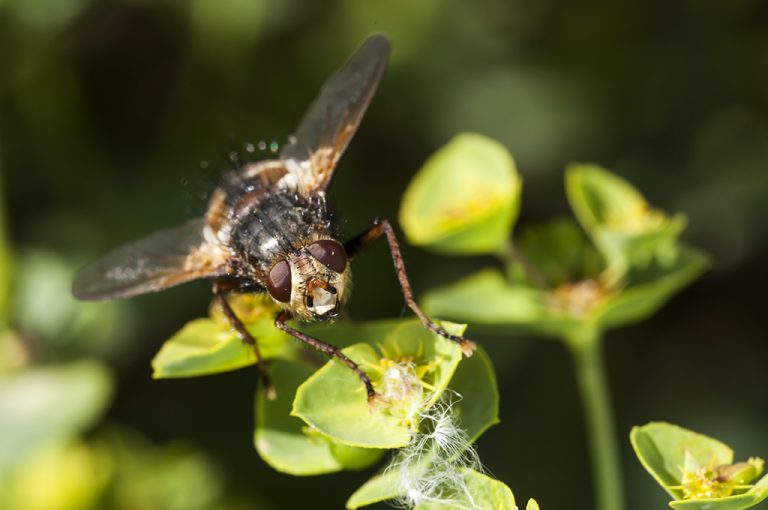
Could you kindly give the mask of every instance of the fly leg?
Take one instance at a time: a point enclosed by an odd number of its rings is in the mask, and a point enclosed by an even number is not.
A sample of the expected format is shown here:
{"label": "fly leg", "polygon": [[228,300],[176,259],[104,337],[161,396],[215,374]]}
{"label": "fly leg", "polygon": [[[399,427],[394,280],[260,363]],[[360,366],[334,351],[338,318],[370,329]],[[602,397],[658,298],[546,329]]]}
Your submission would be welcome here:
{"label": "fly leg", "polygon": [[275,326],[282,331],[305,343],[309,346],[331,357],[335,357],[356,373],[366,388],[369,403],[379,398],[369,378],[361,368],[337,347],[305,334],[287,325],[285,322],[291,318],[291,314],[286,311],[282,311],[275,320]]}
{"label": "fly leg", "polygon": [[408,306],[428,329],[441,336],[457,343],[465,356],[471,356],[476,348],[476,344],[465,337],[451,334],[436,324],[421,310],[416,301],[408,278],[397,238],[391,224],[385,219],[377,219],[371,227],[362,233],[345,243],[345,250],[350,258],[384,234],[386,237],[396,273],[405,301]]}
{"label": "fly leg", "polygon": [[270,381],[266,364],[262,357],[257,341],[248,331],[245,326],[235,313],[226,298],[226,292],[225,285],[214,283],[213,288],[213,293],[220,304],[224,314],[230,324],[236,331],[241,341],[248,345],[252,348],[256,358],[256,363],[260,380],[266,395],[269,400],[274,400],[276,397],[276,392]]}

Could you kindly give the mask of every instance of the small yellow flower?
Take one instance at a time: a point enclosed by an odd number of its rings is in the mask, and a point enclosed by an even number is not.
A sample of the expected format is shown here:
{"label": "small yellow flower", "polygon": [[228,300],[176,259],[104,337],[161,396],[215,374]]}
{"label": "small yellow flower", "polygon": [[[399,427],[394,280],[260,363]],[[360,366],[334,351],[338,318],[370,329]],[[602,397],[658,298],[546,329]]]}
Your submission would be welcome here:
{"label": "small yellow flower", "polygon": [[676,486],[671,488],[683,490],[683,499],[714,499],[727,497],[738,491],[746,490],[751,487],[750,483],[762,473],[764,465],[764,460],[756,457],[751,458],[746,462],[714,466],[715,458],[711,459],[708,466],[699,466],[692,456],[686,453],[686,467],[680,467],[682,473],[680,486]]}

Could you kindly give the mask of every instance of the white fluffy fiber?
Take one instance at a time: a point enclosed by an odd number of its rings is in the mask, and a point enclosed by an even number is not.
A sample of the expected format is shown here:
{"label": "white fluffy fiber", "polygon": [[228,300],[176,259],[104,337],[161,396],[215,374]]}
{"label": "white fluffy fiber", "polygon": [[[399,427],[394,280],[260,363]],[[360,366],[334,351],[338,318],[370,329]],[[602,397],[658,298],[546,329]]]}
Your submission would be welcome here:
{"label": "white fluffy fiber", "polygon": [[476,509],[477,507],[462,475],[461,468],[469,468],[480,471],[482,467],[477,454],[466,432],[460,428],[457,418],[453,415],[453,407],[462,398],[457,394],[446,390],[439,400],[428,409],[419,412],[419,426],[409,444],[396,453],[387,469],[397,480],[401,497],[394,502],[397,507],[409,509],[424,503],[437,503],[446,508]]}

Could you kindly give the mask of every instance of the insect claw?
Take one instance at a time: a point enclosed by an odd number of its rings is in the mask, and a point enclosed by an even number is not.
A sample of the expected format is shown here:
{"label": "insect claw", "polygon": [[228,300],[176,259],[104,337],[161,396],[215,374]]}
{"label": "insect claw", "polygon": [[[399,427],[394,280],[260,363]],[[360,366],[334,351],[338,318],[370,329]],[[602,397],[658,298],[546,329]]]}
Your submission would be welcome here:
{"label": "insect claw", "polygon": [[375,392],[368,396],[368,400],[369,412],[372,414],[377,412],[385,406],[389,404],[388,399],[379,393]]}
{"label": "insect claw", "polygon": [[466,339],[462,339],[459,343],[460,348],[465,357],[471,357],[477,347],[476,343],[470,340]]}

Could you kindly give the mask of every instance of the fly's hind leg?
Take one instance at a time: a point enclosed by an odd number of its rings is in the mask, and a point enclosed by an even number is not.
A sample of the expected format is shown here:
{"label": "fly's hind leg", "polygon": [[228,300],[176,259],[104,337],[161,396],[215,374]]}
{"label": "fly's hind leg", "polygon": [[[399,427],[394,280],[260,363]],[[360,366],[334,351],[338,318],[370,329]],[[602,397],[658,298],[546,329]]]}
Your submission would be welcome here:
{"label": "fly's hind leg", "polygon": [[241,341],[250,346],[253,350],[255,357],[260,380],[266,395],[269,400],[273,400],[277,397],[275,390],[271,383],[266,364],[262,356],[256,340],[248,331],[243,323],[237,316],[227,300],[226,295],[227,290],[225,285],[218,283],[214,283],[213,288],[213,292],[216,298],[219,302],[225,316],[237,333]]}
{"label": "fly's hind leg", "polygon": [[275,326],[282,331],[305,343],[309,346],[327,355],[338,359],[358,375],[366,390],[369,403],[376,400],[380,397],[375,391],[369,378],[361,368],[337,347],[305,334],[287,325],[285,322],[291,318],[291,314],[286,311],[282,311],[275,320]]}
{"label": "fly's hind leg", "polygon": [[350,258],[384,234],[386,237],[396,273],[405,301],[408,306],[428,329],[441,336],[457,343],[465,356],[471,356],[476,348],[476,344],[465,337],[449,333],[435,323],[421,310],[416,301],[408,278],[397,238],[391,224],[385,219],[379,220],[377,219],[371,227],[362,233],[345,243],[345,250]]}

